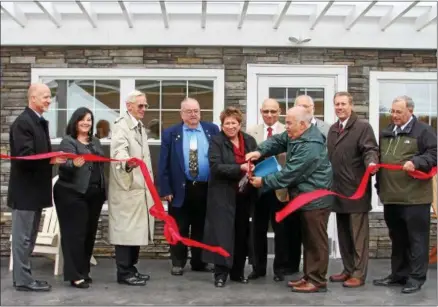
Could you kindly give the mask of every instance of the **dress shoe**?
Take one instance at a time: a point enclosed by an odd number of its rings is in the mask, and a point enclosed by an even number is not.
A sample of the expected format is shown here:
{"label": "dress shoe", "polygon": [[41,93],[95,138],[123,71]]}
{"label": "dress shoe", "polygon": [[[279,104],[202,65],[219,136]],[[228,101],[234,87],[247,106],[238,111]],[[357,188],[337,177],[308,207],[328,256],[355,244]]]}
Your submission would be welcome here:
{"label": "dress shoe", "polygon": [[139,272],[135,273],[135,277],[142,279],[146,281],[149,281],[150,279],[150,275],[138,273]]}
{"label": "dress shoe", "polygon": [[246,284],[248,284],[249,280],[248,282],[248,279],[243,276],[235,277],[231,277],[230,275],[230,280],[241,283]]}
{"label": "dress shoe", "polygon": [[285,280],[285,278],[283,274],[274,274],[273,280],[276,282],[280,282]]}
{"label": "dress shoe", "polygon": [[397,280],[392,278],[392,277],[389,276],[381,279],[379,279],[373,280],[373,285],[378,286],[396,286],[405,285],[407,281],[403,280]]}
{"label": "dress shoe", "polygon": [[342,274],[337,274],[331,275],[329,279],[330,279],[331,282],[344,282],[349,279],[349,276],[347,274],[341,273]]}
{"label": "dress shoe", "polygon": [[407,294],[414,293],[421,290],[421,285],[408,282],[403,288],[401,291],[403,293]]}
{"label": "dress shoe", "polygon": [[15,286],[15,289],[18,291],[33,291],[37,292],[50,291],[52,286],[47,283],[45,283],[45,284],[35,280],[35,281],[32,282],[26,285]]}
{"label": "dress shoe", "polygon": [[293,286],[291,290],[292,292],[305,293],[312,293],[323,292],[327,292],[327,288],[325,285],[317,286],[311,283],[312,282],[306,282],[300,285],[294,287]]}
{"label": "dress shoe", "polygon": [[306,283],[307,282],[306,279],[302,278],[298,280],[294,280],[288,281],[287,286],[290,287],[294,287],[299,286]]}
{"label": "dress shoe", "polygon": [[76,287],[74,288],[85,289],[89,288],[89,284],[84,280],[79,280],[81,281],[70,281],[71,286]]}
{"label": "dress shoe", "polygon": [[124,279],[118,279],[118,283],[120,284],[124,284],[132,286],[145,286],[146,284],[146,280],[138,278],[139,277],[134,276]]}
{"label": "dress shoe", "polygon": [[85,281],[86,282],[89,284],[91,284],[93,281],[91,277],[87,277],[84,279]]}
{"label": "dress shoe", "polygon": [[344,287],[353,288],[359,287],[364,285],[364,281],[358,278],[354,278],[352,277],[345,281],[343,284]]}
{"label": "dress shoe", "polygon": [[[47,281],[39,280],[35,280],[36,282],[44,285],[48,285],[48,282]],[[16,283],[14,280],[13,285],[13,287],[16,287]]]}
{"label": "dress shoe", "polygon": [[215,280],[214,284],[216,288],[217,287],[224,287],[225,285],[225,281],[222,279],[217,279],[219,280]]}
{"label": "dress shoe", "polygon": [[178,276],[183,275],[183,269],[184,268],[175,266],[173,267],[172,267],[171,271],[171,275],[173,275]]}
{"label": "dress shoe", "polygon": [[260,274],[255,271],[253,271],[248,275],[248,279],[254,280],[260,278],[258,277],[262,277],[266,276],[266,272],[265,274]]}

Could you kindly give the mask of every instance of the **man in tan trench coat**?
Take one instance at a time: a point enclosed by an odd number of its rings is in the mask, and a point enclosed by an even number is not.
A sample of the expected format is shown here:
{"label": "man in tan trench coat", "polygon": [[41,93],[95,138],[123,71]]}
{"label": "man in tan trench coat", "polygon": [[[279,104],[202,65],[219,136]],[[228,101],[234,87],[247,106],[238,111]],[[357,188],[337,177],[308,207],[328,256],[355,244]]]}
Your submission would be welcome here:
{"label": "man in tan trench coat", "polygon": [[[149,214],[149,210],[153,203],[151,195],[145,183],[144,178],[138,165],[124,162],[115,162],[110,164],[109,193],[108,197],[109,209],[109,237],[110,243],[115,245],[115,254],[117,269],[117,281],[122,284],[135,285],[145,285],[149,275],[139,273],[134,265],[138,262],[140,246],[149,244],[153,237],[154,225],[154,218]],[[141,121],[148,106],[145,94],[134,90],[128,97],[126,102],[127,112],[115,121],[111,141],[111,158],[118,159],[128,159],[134,157],[142,159],[147,165],[151,177],[153,178],[149,148],[147,138],[146,129]]]}

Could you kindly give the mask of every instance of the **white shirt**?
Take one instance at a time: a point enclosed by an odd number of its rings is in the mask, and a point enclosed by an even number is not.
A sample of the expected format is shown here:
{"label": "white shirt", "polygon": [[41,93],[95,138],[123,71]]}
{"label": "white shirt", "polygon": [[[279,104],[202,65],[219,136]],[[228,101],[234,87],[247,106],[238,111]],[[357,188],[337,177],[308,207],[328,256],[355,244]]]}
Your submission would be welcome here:
{"label": "white shirt", "polygon": [[311,121],[311,124],[314,124],[316,127],[316,119],[314,116]]}
{"label": "white shirt", "polygon": [[42,115],[34,110],[32,109],[30,110],[34,111],[34,112],[40,119],[42,116]]}
{"label": "white shirt", "polygon": [[[411,116],[407,122],[399,128],[401,128],[401,131],[403,131],[408,124],[412,121],[413,117]],[[393,129],[393,132],[396,132],[398,126],[396,124]]]}
{"label": "white shirt", "polygon": [[345,119],[344,121],[340,121],[340,127],[339,128],[345,129],[347,123],[349,119],[350,118]]}
{"label": "white shirt", "polygon": [[272,135],[276,134],[277,133],[278,121],[271,126],[269,126],[264,123],[264,138],[262,139],[266,140],[268,135],[268,130],[267,132],[268,127],[271,127],[272,129]]}

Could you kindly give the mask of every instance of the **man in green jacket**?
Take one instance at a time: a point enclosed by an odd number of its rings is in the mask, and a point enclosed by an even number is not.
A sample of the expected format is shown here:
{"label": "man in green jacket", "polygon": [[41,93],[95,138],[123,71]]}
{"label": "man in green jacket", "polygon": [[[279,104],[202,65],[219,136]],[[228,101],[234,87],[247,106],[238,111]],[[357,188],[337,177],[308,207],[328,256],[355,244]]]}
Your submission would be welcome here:
{"label": "man in green jacket", "polygon": [[430,222],[430,207],[433,199],[432,180],[421,180],[411,177],[407,172],[417,170],[427,173],[437,165],[437,136],[432,127],[420,121],[413,115],[414,103],[410,97],[404,96],[395,98],[392,104],[391,115],[392,123],[380,133],[380,157],[381,163],[403,165],[403,171],[393,171],[382,169],[377,173],[377,188],[380,199],[384,206],[384,218],[389,230],[389,236],[392,242],[391,265],[391,274],[385,278],[374,280],[374,286],[386,286],[403,285],[402,293],[411,293],[419,291],[426,280],[428,265]]}
{"label": "man in green jacket", "polygon": [[[288,188],[291,198],[303,193],[321,189],[330,189],[332,182],[332,170],[325,144],[325,138],[316,126],[311,125],[311,117],[302,106],[290,108],[286,116],[286,131],[281,134],[277,134],[259,145],[256,152],[247,153],[246,160],[254,160],[286,152],[286,164],[282,171],[262,177],[253,177],[249,180],[253,186],[267,190],[274,190],[282,188]],[[327,281],[326,277],[329,257],[327,227],[331,208],[331,196],[314,200],[300,209],[301,226],[304,251],[304,278],[290,283],[294,292],[310,293],[327,291]]]}

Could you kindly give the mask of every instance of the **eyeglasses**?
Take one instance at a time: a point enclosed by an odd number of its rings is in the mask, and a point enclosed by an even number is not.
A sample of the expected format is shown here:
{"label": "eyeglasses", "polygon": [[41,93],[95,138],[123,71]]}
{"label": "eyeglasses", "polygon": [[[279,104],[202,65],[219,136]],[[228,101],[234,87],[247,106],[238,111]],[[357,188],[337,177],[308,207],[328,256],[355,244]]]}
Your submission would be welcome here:
{"label": "eyeglasses", "polygon": [[200,110],[198,109],[194,109],[192,110],[184,110],[182,111],[186,114],[190,114],[189,115],[195,114],[195,115],[200,113]]}
{"label": "eyeglasses", "polygon": [[273,114],[279,113],[278,112],[278,110],[262,110],[262,113],[265,114],[270,114],[268,113]]}
{"label": "eyeglasses", "polygon": [[395,114],[399,115],[403,114],[403,111],[399,110],[395,110],[391,109],[389,111],[390,114]]}
{"label": "eyeglasses", "polygon": [[138,109],[144,109],[142,108],[147,109],[148,109],[149,105],[147,104],[139,104],[137,105]]}

